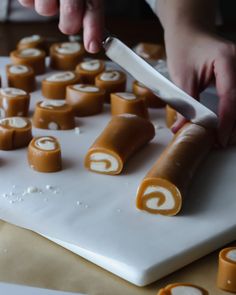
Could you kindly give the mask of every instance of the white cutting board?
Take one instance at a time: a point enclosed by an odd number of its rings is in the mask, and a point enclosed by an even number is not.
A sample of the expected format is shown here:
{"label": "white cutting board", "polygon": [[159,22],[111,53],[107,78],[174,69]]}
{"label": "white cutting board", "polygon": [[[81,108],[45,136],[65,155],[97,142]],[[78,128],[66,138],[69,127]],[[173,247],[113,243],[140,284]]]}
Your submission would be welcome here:
{"label": "white cutting board", "polygon": [[[128,162],[125,171],[119,176],[108,176],[91,173],[83,169],[83,159],[89,147],[110,119],[108,108],[104,113],[96,116],[78,119],[78,123],[81,129],[81,135],[76,135],[75,131],[54,131],[34,130],[34,135],[53,135],[58,137],[62,147],[64,169],[60,173],[45,174],[32,171],[28,166],[26,156],[26,149],[8,152],[0,151],[0,218],[7,221],[32,230],[51,239],[78,254],[138,286],[143,286],[152,282],[235,239],[236,235],[236,184],[235,180],[236,168],[236,148],[226,150],[213,152],[203,164],[196,176],[185,202],[181,214],[175,217],[168,217],[153,215],[137,210],[135,206],[136,191],[140,182],[171,138],[171,132],[164,127],[164,112],[155,110],[150,113],[153,123],[164,128],[157,129],[157,134],[154,140]],[[22,196],[23,191],[32,185],[42,189],[42,193],[33,193]],[[39,91],[32,95],[31,110],[37,100],[42,99]],[[7,60],[2,58],[0,64],[2,72]],[[48,184],[54,186],[53,190],[49,191],[45,188]]]}

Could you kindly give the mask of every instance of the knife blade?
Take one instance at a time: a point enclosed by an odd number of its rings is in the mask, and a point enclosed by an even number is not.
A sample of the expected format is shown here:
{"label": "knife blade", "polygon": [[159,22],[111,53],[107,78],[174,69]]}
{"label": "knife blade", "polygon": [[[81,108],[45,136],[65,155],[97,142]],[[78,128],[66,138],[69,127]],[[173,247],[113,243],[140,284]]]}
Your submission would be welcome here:
{"label": "knife blade", "polygon": [[186,93],[169,80],[162,75],[144,60],[123,43],[121,40],[106,33],[103,45],[106,55],[134,77],[138,81],[142,83],[169,105],[193,123],[201,125],[208,128],[216,128],[218,123],[218,118],[216,114],[192,97]]}

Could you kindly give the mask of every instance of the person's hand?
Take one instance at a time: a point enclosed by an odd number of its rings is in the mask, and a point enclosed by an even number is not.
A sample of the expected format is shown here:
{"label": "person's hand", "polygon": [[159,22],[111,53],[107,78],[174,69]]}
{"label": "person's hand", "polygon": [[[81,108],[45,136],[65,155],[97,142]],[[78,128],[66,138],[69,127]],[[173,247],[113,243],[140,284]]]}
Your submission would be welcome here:
{"label": "person's hand", "polygon": [[51,16],[57,14],[59,11],[59,27],[62,32],[69,35],[76,34],[83,26],[84,43],[86,50],[92,53],[97,53],[100,49],[103,35],[104,21],[104,15],[103,0],[59,0],[17,0],[24,6],[30,8],[34,8],[38,14],[45,16]]}
{"label": "person's hand", "polygon": [[[198,98],[200,93],[211,83],[215,81],[217,91],[219,98],[218,114],[219,118],[218,135],[218,140],[220,145],[224,146],[233,141],[236,143],[236,45],[217,36],[213,33],[199,30],[195,28],[186,27],[177,27],[165,32],[165,41],[167,53],[168,66],[173,82],[193,97]],[[172,131],[175,132],[186,122],[181,116],[172,127]]]}

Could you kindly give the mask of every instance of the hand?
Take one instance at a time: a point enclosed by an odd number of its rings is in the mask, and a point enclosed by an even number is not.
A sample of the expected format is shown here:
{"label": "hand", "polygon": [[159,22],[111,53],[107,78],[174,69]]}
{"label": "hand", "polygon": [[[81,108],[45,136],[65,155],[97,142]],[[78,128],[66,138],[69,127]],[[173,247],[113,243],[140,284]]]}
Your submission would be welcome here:
{"label": "hand", "polygon": [[[236,142],[236,45],[217,36],[213,33],[194,28],[190,28],[185,26],[185,27],[173,29],[169,31],[165,32],[165,39],[168,62],[168,66],[172,80],[176,84],[185,91],[195,98],[198,98],[200,93],[214,80],[219,98],[218,114],[219,118],[218,135],[218,141],[220,145],[225,146],[231,142]],[[171,129],[175,132],[187,121],[181,117],[177,121]]]}
{"label": "hand", "polygon": [[57,0],[17,0],[24,6],[30,8],[34,7],[37,13],[44,16],[51,16],[57,14],[59,10],[59,27],[62,32],[69,35],[78,33],[83,26],[84,43],[85,47],[88,52],[95,53],[100,50],[103,35],[104,21],[104,17],[103,0],[60,0],[60,6]]}

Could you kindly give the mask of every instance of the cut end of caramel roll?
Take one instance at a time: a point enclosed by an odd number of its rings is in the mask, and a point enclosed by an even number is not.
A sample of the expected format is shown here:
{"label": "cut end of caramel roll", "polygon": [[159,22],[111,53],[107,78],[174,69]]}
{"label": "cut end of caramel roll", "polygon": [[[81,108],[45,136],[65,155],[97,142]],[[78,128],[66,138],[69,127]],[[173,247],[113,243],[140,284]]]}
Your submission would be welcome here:
{"label": "cut end of caramel roll", "polygon": [[19,41],[17,45],[17,49],[21,49],[32,48],[45,49],[46,45],[45,39],[39,35],[31,35],[33,36],[28,36],[23,38]]}
{"label": "cut end of caramel roll", "polygon": [[165,58],[165,50],[164,45],[157,44],[153,43],[146,43],[142,42],[142,43],[137,44],[134,50],[136,53],[137,54],[143,58],[149,60],[156,60]]}
{"label": "cut end of caramel roll", "polygon": [[80,75],[81,79],[82,82],[88,84],[94,84],[95,82],[95,77],[99,74],[105,70],[105,62],[101,60],[95,59],[91,59],[93,60],[84,61],[77,65],[75,72],[79,75]]}
{"label": "cut end of caramel roll", "polygon": [[209,295],[208,291],[203,288],[196,285],[185,283],[177,283],[168,285],[164,288],[159,290],[160,291],[156,294],[159,295]]}

